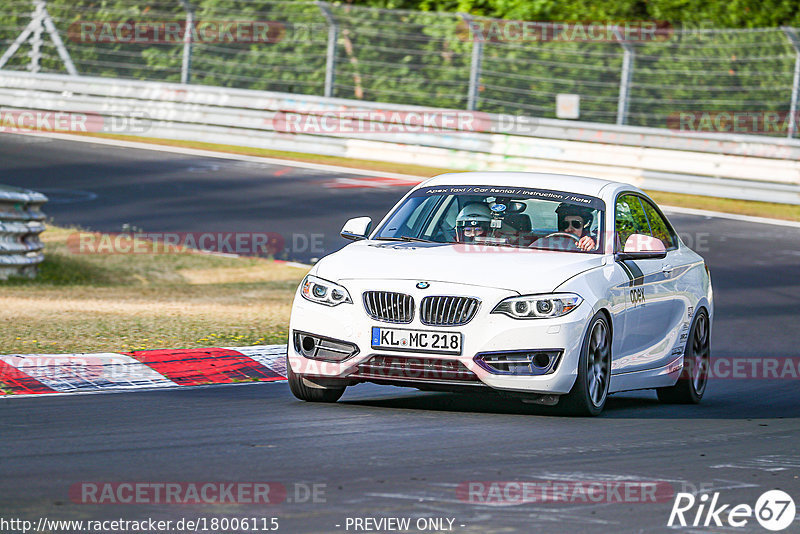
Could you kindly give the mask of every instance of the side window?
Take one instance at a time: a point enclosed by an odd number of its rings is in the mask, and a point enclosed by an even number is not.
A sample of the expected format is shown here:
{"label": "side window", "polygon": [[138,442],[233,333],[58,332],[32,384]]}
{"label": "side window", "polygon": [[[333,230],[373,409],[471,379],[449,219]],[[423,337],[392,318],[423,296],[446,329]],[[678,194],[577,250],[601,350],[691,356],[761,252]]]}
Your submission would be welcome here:
{"label": "side window", "polygon": [[667,249],[673,248],[677,246],[677,243],[675,237],[668,224],[651,203],[644,199],[641,199],[652,230],[652,236],[661,240]]}
{"label": "side window", "polygon": [[615,213],[615,226],[617,235],[616,244],[617,251],[622,249],[629,236],[636,233],[641,234],[650,235],[650,228],[643,208],[638,196],[632,195],[623,195],[618,198]]}

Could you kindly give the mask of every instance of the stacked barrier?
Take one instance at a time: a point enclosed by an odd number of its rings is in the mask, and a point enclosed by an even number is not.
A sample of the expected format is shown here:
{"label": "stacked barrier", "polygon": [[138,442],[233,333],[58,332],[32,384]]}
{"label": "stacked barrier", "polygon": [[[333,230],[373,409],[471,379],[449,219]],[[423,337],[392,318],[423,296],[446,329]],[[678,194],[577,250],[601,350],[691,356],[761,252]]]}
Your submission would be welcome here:
{"label": "stacked barrier", "polygon": [[43,245],[39,237],[45,228],[44,220],[45,216],[41,209],[42,205],[47,201],[47,197],[40,193],[20,188],[0,185],[0,279],[6,279],[10,276],[36,277],[38,265],[44,260]]}

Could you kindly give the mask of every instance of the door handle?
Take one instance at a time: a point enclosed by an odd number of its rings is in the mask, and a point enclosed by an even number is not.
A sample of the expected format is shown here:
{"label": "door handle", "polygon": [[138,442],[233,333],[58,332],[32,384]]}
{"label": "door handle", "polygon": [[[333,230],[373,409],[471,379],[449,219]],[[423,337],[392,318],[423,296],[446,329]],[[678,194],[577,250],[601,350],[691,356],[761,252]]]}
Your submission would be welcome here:
{"label": "door handle", "polygon": [[665,274],[670,274],[673,272],[674,268],[674,267],[668,264],[663,266],[662,271]]}

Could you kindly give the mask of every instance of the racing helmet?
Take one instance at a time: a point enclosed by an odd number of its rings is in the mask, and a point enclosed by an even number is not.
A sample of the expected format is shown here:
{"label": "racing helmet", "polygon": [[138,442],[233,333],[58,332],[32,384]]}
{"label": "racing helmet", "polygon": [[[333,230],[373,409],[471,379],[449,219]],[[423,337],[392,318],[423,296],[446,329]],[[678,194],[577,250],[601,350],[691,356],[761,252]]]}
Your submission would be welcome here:
{"label": "racing helmet", "polygon": [[565,219],[568,216],[581,216],[584,222],[583,227],[584,230],[591,226],[593,220],[592,209],[582,206],[564,202],[560,204],[555,211],[558,218],[558,230],[563,232],[567,229]]}
{"label": "racing helmet", "polygon": [[456,233],[458,242],[464,242],[473,241],[474,238],[465,236],[464,228],[482,228],[487,235],[491,224],[492,217],[490,209],[485,203],[477,202],[473,202],[466,205],[459,213],[456,220]]}

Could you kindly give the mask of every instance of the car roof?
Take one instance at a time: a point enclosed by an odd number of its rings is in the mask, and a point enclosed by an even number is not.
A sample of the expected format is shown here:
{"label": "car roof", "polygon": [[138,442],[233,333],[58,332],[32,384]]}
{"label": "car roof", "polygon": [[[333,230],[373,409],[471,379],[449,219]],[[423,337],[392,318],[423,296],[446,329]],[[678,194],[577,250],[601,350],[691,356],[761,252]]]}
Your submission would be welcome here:
{"label": "car roof", "polygon": [[524,187],[561,191],[599,197],[601,196],[601,190],[607,186],[612,185],[615,190],[620,189],[639,190],[629,184],[602,179],[570,175],[525,172],[488,171],[472,172],[448,173],[436,176],[422,183],[417,187],[425,187],[445,185],[486,185]]}

